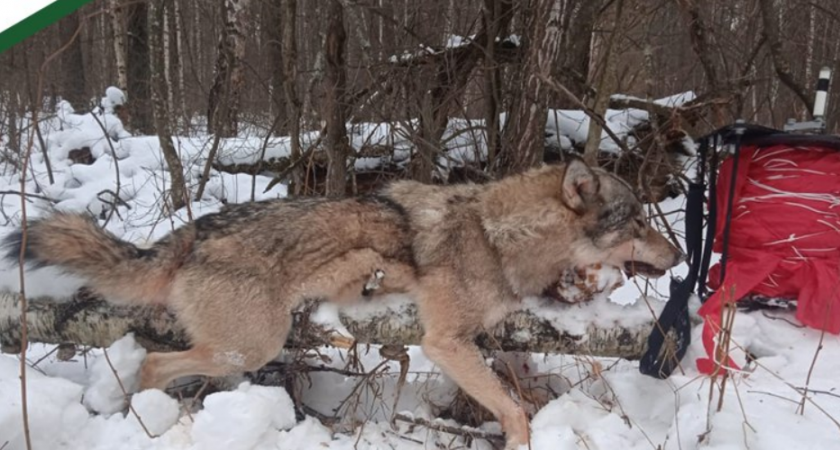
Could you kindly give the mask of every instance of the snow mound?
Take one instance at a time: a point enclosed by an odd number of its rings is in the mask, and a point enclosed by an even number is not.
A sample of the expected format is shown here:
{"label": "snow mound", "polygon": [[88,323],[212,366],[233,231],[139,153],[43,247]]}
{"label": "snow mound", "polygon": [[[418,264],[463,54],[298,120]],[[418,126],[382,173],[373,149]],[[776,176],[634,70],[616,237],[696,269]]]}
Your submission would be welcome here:
{"label": "snow mound", "polygon": [[[136,343],[132,334],[130,333],[112,344],[106,351],[111,363],[110,365],[105,355],[98,356],[91,367],[89,382],[84,394],[84,404],[93,411],[104,414],[112,414],[124,409],[126,405],[126,398],[120,385],[120,381],[128,394],[138,391],[139,384],[139,370],[147,351]],[[113,375],[116,370],[117,376]]]}
{"label": "snow mound", "polygon": [[191,435],[197,449],[205,450],[249,450],[254,448],[270,434],[275,434],[279,430],[292,428],[296,423],[293,402],[282,388],[252,385],[244,381],[235,391],[218,393],[208,397],[204,403],[204,409],[196,416]]}
{"label": "snow mound", "polygon": [[135,414],[129,414],[128,419],[134,419],[133,423],[139,428],[145,427],[153,436],[161,435],[168,430],[178,421],[180,414],[179,402],[162,391],[155,389],[149,389],[133,395],[131,399],[131,405]]}
{"label": "snow mound", "polygon": [[[72,436],[74,429],[80,428],[88,418],[88,413],[81,404],[82,387],[65,379],[48,377],[34,370],[27,370],[27,396],[28,412],[33,449],[50,449],[57,448]],[[0,448],[8,441],[4,450],[22,450],[26,448],[22,424],[21,392],[18,360],[6,357],[0,357]]]}

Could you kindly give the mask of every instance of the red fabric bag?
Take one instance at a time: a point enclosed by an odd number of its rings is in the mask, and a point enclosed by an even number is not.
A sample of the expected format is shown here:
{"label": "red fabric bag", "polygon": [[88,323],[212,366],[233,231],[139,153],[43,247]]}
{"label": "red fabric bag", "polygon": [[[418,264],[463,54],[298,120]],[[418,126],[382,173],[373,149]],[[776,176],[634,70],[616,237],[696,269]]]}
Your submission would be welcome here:
{"label": "red fabric bag", "polygon": [[[720,328],[720,316],[724,301],[737,301],[752,293],[774,298],[797,299],[796,318],[807,326],[840,334],[840,152],[817,146],[774,145],[762,148],[744,145],[741,149],[735,183],[728,256],[725,279],[720,282],[720,264],[711,267],[708,278],[710,287],[716,290],[698,311],[704,317],[703,342],[708,357],[696,360],[701,373],[711,373],[715,369],[714,352],[714,339]],[[734,158],[729,158],[720,167],[717,188],[718,213],[713,251],[721,253],[725,216],[732,176]],[[731,361],[721,361],[726,367],[738,367]]]}

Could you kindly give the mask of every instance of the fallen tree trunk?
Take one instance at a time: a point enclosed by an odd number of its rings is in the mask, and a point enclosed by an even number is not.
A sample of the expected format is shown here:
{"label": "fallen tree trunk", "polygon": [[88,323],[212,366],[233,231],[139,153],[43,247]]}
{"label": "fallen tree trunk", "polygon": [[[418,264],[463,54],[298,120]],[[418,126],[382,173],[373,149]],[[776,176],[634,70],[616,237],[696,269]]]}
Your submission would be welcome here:
{"label": "fallen tree trunk", "polygon": [[[629,321],[623,311],[616,315],[621,321],[603,320],[604,305],[594,302],[586,304],[551,304],[549,313],[539,315],[525,310],[513,313],[493,330],[480,336],[477,341],[482,348],[494,350],[573,354],[638,359],[644,350],[646,338],[652,326],[653,316],[646,305],[627,307],[610,304],[607,308],[632,308]],[[160,351],[183,349],[189,345],[185,334],[172,313],[162,307],[140,307],[112,305],[80,289],[70,297],[58,299],[44,297],[28,299],[27,319],[29,341],[53,344],[71,343],[96,347],[106,347],[129,332],[133,332],[138,342],[149,350]],[[331,326],[316,323],[311,320],[312,305],[296,314],[294,330],[285,346],[295,348],[309,348],[325,345],[348,347],[354,344],[419,345],[423,334],[414,305],[407,301],[394,306],[376,307],[370,304],[341,314],[341,323],[352,336],[343,335]],[[20,347],[20,299],[18,293],[2,292],[0,296],[0,340],[4,352],[17,352]],[[545,317],[561,317],[565,312],[576,319],[568,321],[570,330]],[[585,318],[590,317],[597,322],[588,323]]]}

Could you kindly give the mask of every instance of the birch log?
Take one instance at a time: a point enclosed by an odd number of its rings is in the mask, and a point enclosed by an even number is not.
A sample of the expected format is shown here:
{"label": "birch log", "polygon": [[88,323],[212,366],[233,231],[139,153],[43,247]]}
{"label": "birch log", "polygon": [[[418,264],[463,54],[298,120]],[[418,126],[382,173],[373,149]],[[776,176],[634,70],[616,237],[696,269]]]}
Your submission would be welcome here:
{"label": "birch log", "polygon": [[[172,313],[162,307],[141,307],[114,305],[81,290],[67,298],[29,298],[27,313],[29,341],[54,344],[69,343],[99,347],[106,347],[130,331],[147,350],[158,351],[185,349],[189,344],[185,334]],[[557,324],[524,309],[512,314],[496,327],[478,338],[479,346],[489,350],[519,351],[572,354],[639,359],[653,321],[633,320],[624,322],[576,324],[575,331],[558,329]],[[295,315],[295,326],[286,347],[309,348],[321,345],[348,346],[354,344],[419,345],[423,334],[414,305],[408,303],[399,309],[383,308],[364,314],[342,314],[340,318],[350,337],[310,321],[310,308],[306,308]],[[5,352],[16,352],[20,347],[20,299],[18,293],[2,292],[0,296],[0,341]],[[587,316],[579,311],[590,306],[558,303],[551,307],[555,316],[567,309],[579,308],[575,317]]]}

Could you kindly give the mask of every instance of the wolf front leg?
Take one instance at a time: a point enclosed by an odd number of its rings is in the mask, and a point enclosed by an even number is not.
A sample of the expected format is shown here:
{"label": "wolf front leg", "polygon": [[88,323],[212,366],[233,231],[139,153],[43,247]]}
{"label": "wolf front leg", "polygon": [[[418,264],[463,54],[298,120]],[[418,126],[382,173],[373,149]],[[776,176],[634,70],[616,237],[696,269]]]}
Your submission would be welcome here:
{"label": "wolf front leg", "polygon": [[364,248],[347,252],[328,261],[305,279],[302,290],[303,296],[311,298],[321,297],[326,298],[338,303],[347,303],[376,294],[407,292],[415,282],[414,268],[402,262],[386,257],[372,249]]}
{"label": "wolf front leg", "polygon": [[427,357],[438,365],[444,373],[454,381],[462,389],[497,417],[506,435],[506,450],[514,450],[529,442],[530,436],[528,419],[524,411],[505,390],[501,382],[484,363],[480,350],[475,344],[458,338],[442,336],[427,332],[422,343],[422,348]]}
{"label": "wolf front leg", "polygon": [[385,277],[385,272],[380,269],[375,269],[364,286],[361,293],[363,297],[370,297],[376,290],[380,289],[382,281]]}
{"label": "wolf front leg", "polygon": [[499,421],[506,435],[506,450],[512,450],[528,443],[530,438],[529,421],[524,411],[505,389],[500,380],[485,363],[482,355],[474,340],[480,330],[503,317],[506,310],[505,303],[499,290],[495,290],[495,294],[482,283],[480,289],[473,289],[454,280],[451,272],[442,271],[430,274],[422,279],[417,297],[420,316],[425,332],[422,342],[422,348],[427,357],[431,360],[464,391],[492,413]]}

